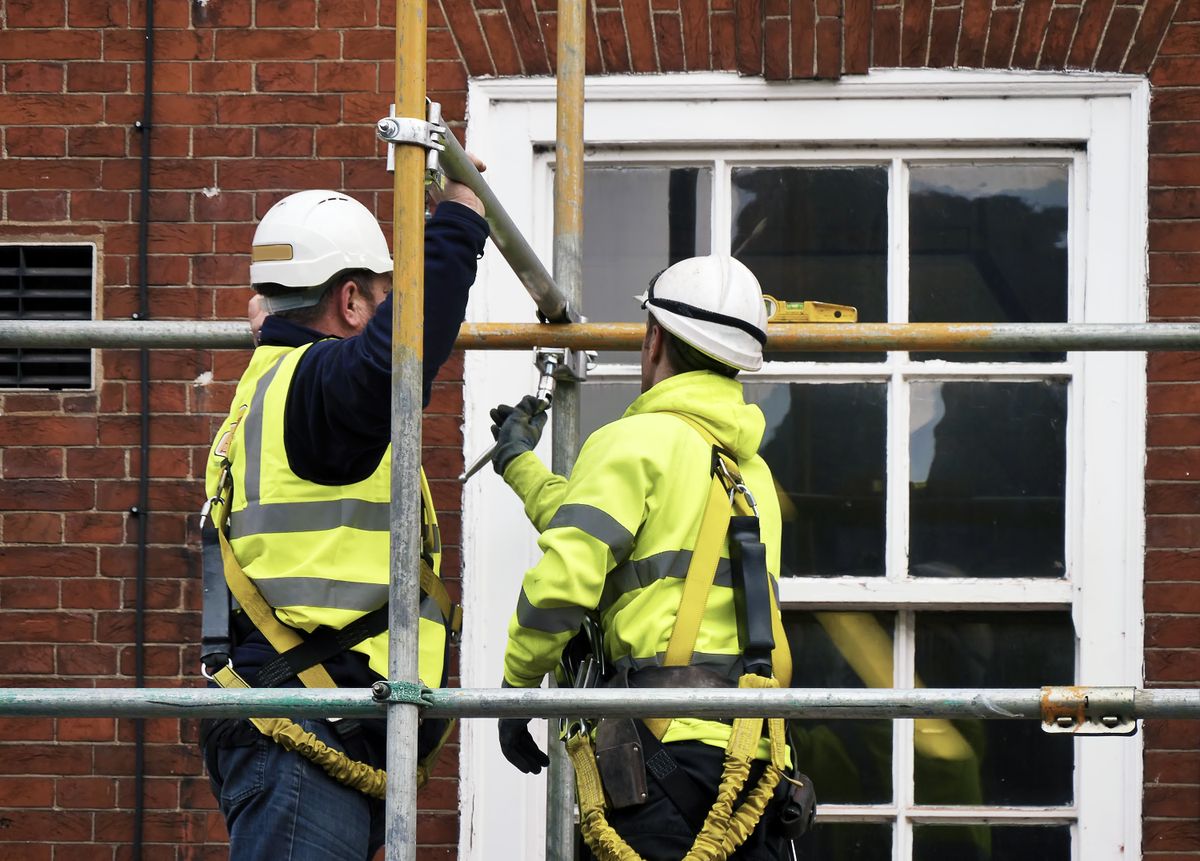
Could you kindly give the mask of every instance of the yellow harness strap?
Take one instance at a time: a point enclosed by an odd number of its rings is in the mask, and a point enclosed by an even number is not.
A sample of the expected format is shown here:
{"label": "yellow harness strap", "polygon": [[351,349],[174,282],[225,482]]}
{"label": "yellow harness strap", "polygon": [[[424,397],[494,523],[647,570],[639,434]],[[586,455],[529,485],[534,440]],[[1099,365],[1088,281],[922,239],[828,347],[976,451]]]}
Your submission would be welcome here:
{"label": "yellow harness strap", "polygon": [[420,587],[422,591],[434,600],[447,624],[450,631],[457,634],[461,632],[462,620],[462,606],[453,603],[443,583],[426,562],[422,560],[420,564]]}
{"label": "yellow harness strap", "polygon": [[[766,718],[771,760],[744,802],[735,809],[733,805],[745,785],[762,736],[764,718],[736,718],[727,747],[723,775],[713,806],[683,861],[725,861],[755,830],[787,767],[786,721],[779,718]],[[754,513],[743,495],[736,493],[731,505],[730,492],[719,475],[714,474],[679,608],[664,659],[664,666],[689,666],[728,530],[732,507],[747,515]],[[591,743],[585,732],[567,738],[567,750],[576,771],[579,795],[581,831],[589,848],[600,861],[642,861],[640,857],[606,821],[603,790]],[[746,673],[739,679],[739,688],[776,688],[791,681],[790,650],[772,592],[773,628],[777,645],[772,655],[777,677],[770,679]],[[721,447],[708,430],[684,414],[672,413],[693,427],[713,445],[732,481],[742,482],[736,463],[721,452]],[[661,740],[672,719],[647,717],[643,722]]]}
{"label": "yellow harness strap", "polygon": [[[237,561],[224,533],[222,525],[218,520],[217,525],[226,580],[231,592],[256,629],[260,631],[276,651],[280,654],[303,643],[302,639],[294,629],[280,622],[258,589],[249,579]],[[337,686],[323,666],[319,663],[297,674],[298,678],[307,688],[331,688]]]}
{"label": "yellow harness strap", "polygon": [[[331,747],[312,733],[290,719],[281,718],[249,718],[250,722],[264,735],[287,750],[294,751],[320,767],[334,779],[373,798],[384,799],[386,789],[386,771],[353,759],[344,752]],[[225,535],[224,524],[228,512],[226,488],[221,487],[210,511],[218,534],[226,583],[244,612],[277,652],[281,654],[303,642],[296,630],[279,621],[272,609],[239,564]],[[461,625],[461,609],[452,617],[449,597],[444,587],[431,569],[421,562],[421,585],[436,601],[447,619],[456,618]],[[296,677],[308,688],[332,688],[337,686],[321,663],[299,672]],[[213,674],[210,678],[223,688],[249,688],[243,678],[229,665]],[[417,784],[420,788],[428,779],[432,764],[453,727],[451,722],[438,745],[417,767]],[[427,581],[436,584],[437,589],[427,588]]]}

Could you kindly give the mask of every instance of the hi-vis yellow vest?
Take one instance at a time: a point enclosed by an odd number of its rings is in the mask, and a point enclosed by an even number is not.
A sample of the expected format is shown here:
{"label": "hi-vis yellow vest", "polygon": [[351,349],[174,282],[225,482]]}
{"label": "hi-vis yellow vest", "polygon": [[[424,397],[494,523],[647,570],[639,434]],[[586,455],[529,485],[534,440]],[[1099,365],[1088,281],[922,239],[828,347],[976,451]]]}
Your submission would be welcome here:
{"label": "hi-vis yellow vest", "polygon": [[[229,461],[234,489],[228,522],[230,543],[240,565],[282,622],[308,633],[321,625],[339,629],[388,602],[390,526],[390,445],[372,476],[353,484],[334,486],[318,485],[298,477],[289,466],[284,444],[285,403],[296,367],[310,344],[298,348],[267,346],[257,348],[237,388],[232,407],[213,444],[207,468],[207,493],[214,494],[223,462]],[[433,599],[421,596],[419,680],[429,686],[442,686],[447,633],[441,610]],[[421,471],[423,559],[440,576],[441,543],[429,486]],[[388,631],[353,646],[353,650],[367,655],[371,669],[383,677],[388,677]]]}

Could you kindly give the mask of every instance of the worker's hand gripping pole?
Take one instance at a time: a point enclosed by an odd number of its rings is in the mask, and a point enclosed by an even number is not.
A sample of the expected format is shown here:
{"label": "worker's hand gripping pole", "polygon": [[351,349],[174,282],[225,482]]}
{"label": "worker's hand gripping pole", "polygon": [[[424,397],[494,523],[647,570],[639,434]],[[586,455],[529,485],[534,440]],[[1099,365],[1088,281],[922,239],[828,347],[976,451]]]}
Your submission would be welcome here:
{"label": "worker's hand gripping pole", "polygon": [[[556,384],[559,379],[567,379],[577,382],[581,382],[586,379],[587,371],[594,367],[596,354],[592,351],[580,351],[563,348],[534,348],[534,363],[539,371],[539,379],[535,397],[548,409],[552,403]],[[499,443],[497,442],[481,453],[459,477],[460,481],[466,482],[492,460]]]}

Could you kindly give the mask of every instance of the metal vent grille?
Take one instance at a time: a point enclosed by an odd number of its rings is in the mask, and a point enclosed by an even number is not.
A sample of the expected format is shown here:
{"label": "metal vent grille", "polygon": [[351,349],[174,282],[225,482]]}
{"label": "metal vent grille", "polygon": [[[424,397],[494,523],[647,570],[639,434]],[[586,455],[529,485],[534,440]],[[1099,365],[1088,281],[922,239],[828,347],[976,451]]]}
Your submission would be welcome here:
{"label": "metal vent grille", "polygon": [[[93,316],[93,290],[96,248],[89,244],[56,245],[0,244],[0,320],[91,320]],[[86,389],[92,387],[92,351],[88,349],[16,348],[0,348],[0,388],[59,389]]]}

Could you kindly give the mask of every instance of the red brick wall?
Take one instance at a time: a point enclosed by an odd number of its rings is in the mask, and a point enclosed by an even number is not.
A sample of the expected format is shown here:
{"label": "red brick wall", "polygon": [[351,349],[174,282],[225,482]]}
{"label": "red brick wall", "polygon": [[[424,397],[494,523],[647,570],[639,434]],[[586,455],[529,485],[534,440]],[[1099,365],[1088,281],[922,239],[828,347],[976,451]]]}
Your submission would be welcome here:
{"label": "red brick wall", "polygon": [[[391,186],[372,127],[391,102],[394,6],[374,0],[212,0],[205,4],[158,3],[149,275],[152,318],[237,318],[244,312],[247,249],[255,220],[280,196],[303,187],[342,187],[388,219]],[[589,6],[587,65],[592,74],[720,69],[773,78],[830,78],[893,66],[1089,69],[1149,74],[1154,87],[1150,135],[1150,302],[1153,319],[1200,319],[1200,2],[1196,0],[896,0],[595,0]],[[98,354],[97,390],[78,394],[4,393],[0,403],[0,685],[130,686],[131,682],[138,452],[138,354],[110,349]],[[62,236],[99,243],[101,315],[125,319],[137,309],[137,219],[145,0],[0,0],[0,239]],[[199,602],[195,537],[187,516],[196,507],[206,444],[247,357],[238,353],[158,351],[153,354],[146,671],[150,685],[194,684]],[[0,720],[0,855],[33,859],[126,858],[132,827],[133,729],[127,720]],[[1147,472],[1147,685],[1200,685],[1200,495],[1192,477],[1200,463],[1200,369],[1194,355],[1174,354],[1151,357]],[[464,117],[467,76],[548,74],[555,64],[555,0],[432,0],[429,11],[429,91],[455,121]],[[195,751],[195,722],[147,721],[146,858],[220,857],[223,837]],[[1161,861],[1200,859],[1200,721],[1147,724],[1144,855]],[[426,423],[425,458],[441,513],[448,573],[458,572],[461,359],[446,368]],[[439,778],[422,794],[421,858],[453,857],[458,832],[453,748]]]}

